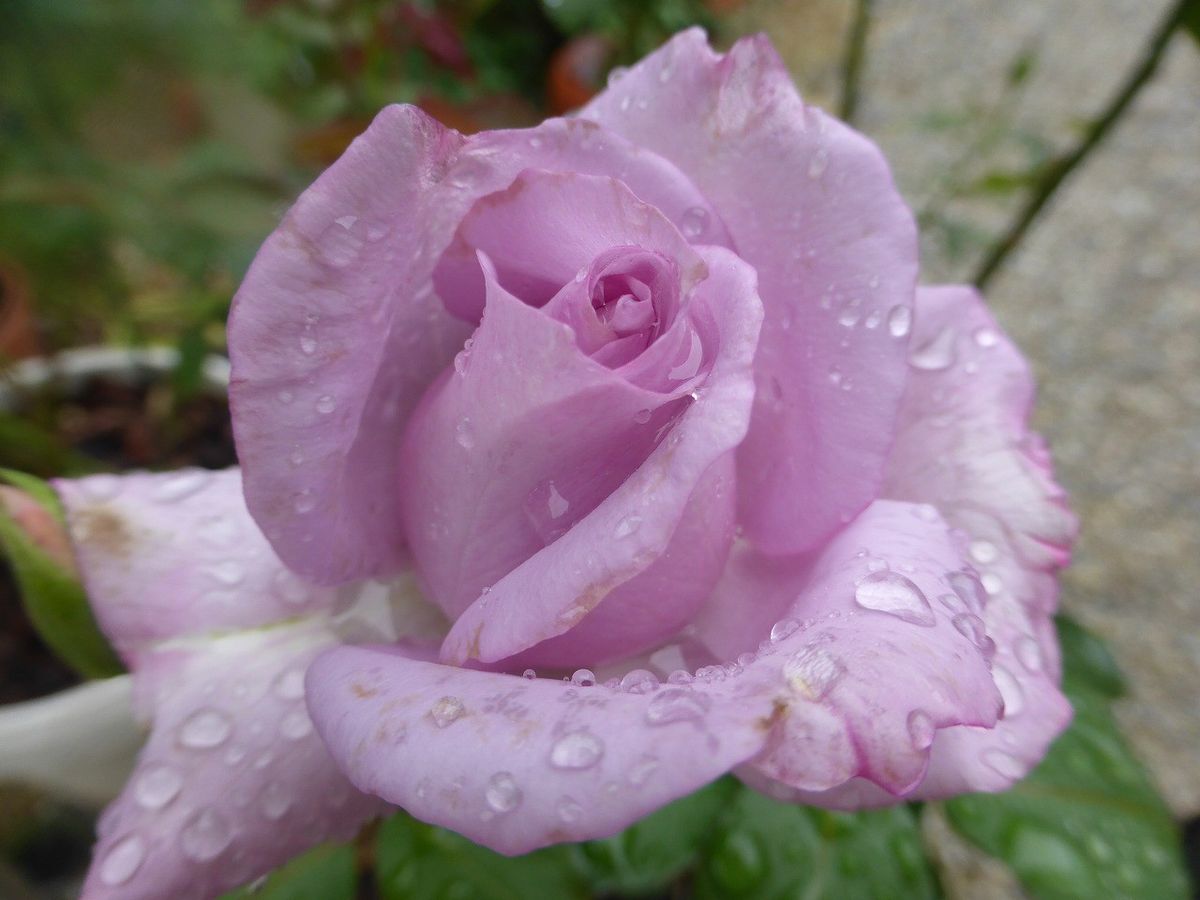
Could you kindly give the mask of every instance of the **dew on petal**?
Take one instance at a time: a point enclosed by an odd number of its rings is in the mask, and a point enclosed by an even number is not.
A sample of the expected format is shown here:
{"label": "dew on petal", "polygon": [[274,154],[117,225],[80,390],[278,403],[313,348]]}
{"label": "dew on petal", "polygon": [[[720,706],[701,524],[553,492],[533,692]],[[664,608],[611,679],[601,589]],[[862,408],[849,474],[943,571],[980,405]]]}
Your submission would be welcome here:
{"label": "dew on petal", "polygon": [[640,787],[647,783],[660,766],[658,758],[652,755],[646,754],[634,763],[627,776],[629,783],[635,787]]}
{"label": "dew on petal", "polygon": [[651,671],[644,669],[634,669],[623,676],[620,681],[618,687],[623,692],[641,695],[651,693],[659,688],[660,684],[658,677]]}
{"label": "dew on petal", "polygon": [[554,742],[550,754],[550,763],[555,768],[569,770],[577,770],[591,768],[602,758],[604,751],[604,743],[587,729],[580,729],[567,733]]}
{"label": "dew on petal", "polygon": [[809,700],[815,701],[824,698],[844,673],[845,669],[841,662],[825,649],[812,643],[795,653],[783,664],[782,675],[794,691]]}
{"label": "dew on petal", "polygon": [[332,395],[324,394],[319,397],[315,403],[315,408],[318,413],[322,415],[327,415],[333,412],[336,408],[336,400]]}
{"label": "dew on petal", "polygon": [[916,750],[926,750],[932,745],[936,732],[936,726],[930,715],[922,710],[918,709],[911,711],[907,719],[907,725],[911,741]]}
{"label": "dew on petal", "polygon": [[984,326],[979,328],[974,331],[972,336],[974,341],[979,347],[987,349],[995,347],[999,341],[999,337],[996,331],[988,327]]}
{"label": "dew on petal", "polygon": [[800,624],[796,619],[790,618],[784,618],[777,622],[773,625],[769,634],[770,641],[774,643],[781,641],[793,634],[799,629]]}
{"label": "dew on petal", "polygon": [[275,694],[283,700],[299,700],[305,695],[304,678],[304,670],[297,668],[282,671],[275,679],[273,685]]}
{"label": "dew on petal", "polygon": [[578,821],[583,812],[583,808],[581,804],[572,797],[563,795],[558,801],[556,805],[556,810],[560,819],[565,823],[572,823]]}
{"label": "dew on petal", "polygon": [[976,563],[983,565],[994,563],[999,557],[999,550],[994,544],[986,540],[974,540],[969,544],[968,552],[972,560]]}
{"label": "dew on petal", "polygon": [[992,672],[993,679],[1002,697],[1005,707],[1004,715],[1006,719],[1014,717],[1022,711],[1025,705],[1024,693],[1019,683],[1013,675],[1001,665],[995,665]]}
{"label": "dew on petal", "polygon": [[145,859],[145,845],[141,838],[135,835],[130,835],[119,841],[109,850],[99,868],[99,879],[106,886],[117,887],[128,883],[136,873]]}
{"label": "dew on petal", "polygon": [[213,860],[229,847],[232,840],[232,834],[224,818],[214,810],[205,808],[194,813],[184,826],[180,833],[181,846],[185,856],[197,862],[207,862]]}
{"label": "dew on petal", "polygon": [[980,650],[986,658],[990,658],[995,653],[996,647],[992,638],[987,635],[985,626],[981,618],[971,613],[962,613],[953,617],[952,622],[957,631],[973,643],[976,648]]}
{"label": "dew on petal", "polygon": [[682,687],[670,687],[657,692],[647,706],[645,716],[647,722],[652,725],[665,725],[675,722],[702,719],[712,704],[710,696],[691,689]]}
{"label": "dew on petal", "polygon": [[288,812],[292,805],[292,801],[288,791],[278,782],[272,781],[265,784],[259,799],[259,805],[263,815],[270,821],[278,821]]}
{"label": "dew on petal", "polygon": [[282,736],[289,740],[300,740],[312,732],[312,723],[306,711],[302,708],[288,712],[281,718],[279,729]]}
{"label": "dew on petal", "polygon": [[570,678],[571,682],[577,686],[590,687],[596,685],[596,677],[593,670],[582,668],[575,671]]}
{"label": "dew on petal", "polygon": [[890,310],[887,316],[887,325],[889,333],[896,338],[902,338],[908,335],[911,329],[912,321],[912,312],[910,307],[903,305],[897,305]]}
{"label": "dew on petal", "polygon": [[950,573],[946,577],[946,581],[971,612],[978,614],[982,613],[986,605],[987,595],[979,579],[967,572],[959,571]]}
{"label": "dew on petal", "polygon": [[690,241],[695,241],[704,235],[708,227],[709,215],[705,208],[697,206],[693,206],[684,211],[680,219],[680,232]]}
{"label": "dew on petal", "polygon": [[183,787],[183,778],[177,771],[165,765],[151,765],[142,770],[136,777],[133,786],[133,796],[138,805],[148,810],[158,810],[164,808],[177,797]]}
{"label": "dew on petal", "polygon": [[1027,636],[1023,636],[1016,641],[1014,648],[1014,654],[1022,666],[1030,673],[1036,673],[1042,670],[1043,666],[1042,654],[1039,646],[1034,638]]}
{"label": "dew on petal", "polygon": [[904,621],[923,626],[932,626],[935,621],[933,611],[923,593],[911,580],[900,574],[886,570],[882,570],[869,573],[857,582],[854,599],[863,608],[896,616]]}
{"label": "dew on petal", "polygon": [[430,715],[437,727],[444,728],[456,721],[465,714],[465,706],[459,698],[452,696],[444,696],[435,703],[430,710]]}
{"label": "dew on petal", "polygon": [[506,813],[516,808],[522,803],[523,793],[510,772],[502,771],[495,774],[489,779],[485,791],[485,799],[489,807],[496,813]]}
{"label": "dew on petal", "polygon": [[614,535],[618,540],[629,536],[635,533],[639,529],[643,519],[639,516],[631,514],[621,519],[617,524],[614,531]]}
{"label": "dew on petal", "polygon": [[469,418],[465,417],[456,424],[455,431],[455,438],[458,445],[464,449],[469,450],[475,446],[475,438],[471,423]]}
{"label": "dew on petal", "polygon": [[205,708],[193,712],[181,725],[178,735],[178,741],[182,746],[192,749],[209,749],[222,745],[228,738],[232,730],[230,716],[218,710]]}
{"label": "dew on petal", "polygon": [[528,680],[534,680],[537,678],[537,674],[535,670],[531,668],[527,668],[522,672],[522,677]]}

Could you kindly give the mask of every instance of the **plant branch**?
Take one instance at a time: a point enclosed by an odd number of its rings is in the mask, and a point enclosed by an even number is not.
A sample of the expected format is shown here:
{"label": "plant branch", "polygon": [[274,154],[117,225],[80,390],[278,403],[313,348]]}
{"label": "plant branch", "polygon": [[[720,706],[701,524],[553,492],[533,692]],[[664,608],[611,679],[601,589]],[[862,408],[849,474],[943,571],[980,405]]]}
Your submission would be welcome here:
{"label": "plant branch", "polygon": [[1074,148],[1055,157],[1046,164],[1030,195],[1003,235],[995,242],[986,254],[972,282],[983,290],[1024,236],[1050,199],[1069,175],[1098,147],[1141,90],[1152,78],[1174,33],[1184,21],[1194,0],[1177,0],[1176,4],[1162,20],[1139,60],[1101,114],[1092,121]]}
{"label": "plant branch", "polygon": [[842,94],[840,103],[839,116],[844,122],[851,123],[857,111],[861,78],[865,60],[867,39],[874,0],[857,0],[855,7],[854,16],[847,39],[842,69]]}

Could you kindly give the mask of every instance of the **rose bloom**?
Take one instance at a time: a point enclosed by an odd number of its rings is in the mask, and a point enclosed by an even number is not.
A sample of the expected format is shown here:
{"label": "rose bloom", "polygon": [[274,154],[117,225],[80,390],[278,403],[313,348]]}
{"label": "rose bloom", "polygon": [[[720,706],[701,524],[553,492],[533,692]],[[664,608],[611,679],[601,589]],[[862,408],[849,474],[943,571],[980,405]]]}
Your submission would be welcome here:
{"label": "rose bloom", "polygon": [[207,897],[257,876],[323,839],[344,838],[392,804],[506,854],[608,835],[728,772],[780,800],[847,809],[1006,788],[1032,768],[1069,719],[1051,616],[1075,526],[1040,440],[1025,428],[1033,391],[1027,366],[970,287],[917,287],[916,227],[876,147],[800,98],[765,38],[743,40],[722,57],[693,29],[640,62],[573,117],[465,138],[410,106],[391,106],[300,199],[263,247],[240,288],[229,324],[233,418],[242,470],[59,481],[81,569],[102,627],[135,674],[135,705],[151,732],[125,793],[105,812],[85,897]]}

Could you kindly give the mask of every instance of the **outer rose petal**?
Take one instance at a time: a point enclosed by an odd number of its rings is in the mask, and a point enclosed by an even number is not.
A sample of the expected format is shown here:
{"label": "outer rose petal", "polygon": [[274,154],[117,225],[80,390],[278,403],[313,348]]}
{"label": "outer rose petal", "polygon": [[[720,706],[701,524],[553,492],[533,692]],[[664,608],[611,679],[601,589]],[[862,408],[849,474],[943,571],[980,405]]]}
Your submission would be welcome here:
{"label": "outer rose petal", "polygon": [[392,493],[398,481],[396,434],[428,383],[447,364],[466,336],[466,326],[450,317],[428,286],[432,265],[454,226],[437,200],[454,205],[435,190],[463,139],[412,107],[388,107],[338,161],[305,192],[261,250],[237,294],[230,318],[231,403],[239,456],[246,473],[246,503],[282,557],[297,571],[330,583],[399,569],[404,541]]}
{"label": "outer rose petal", "polygon": [[137,706],[154,727],[127,787],[102,816],[94,858],[82,896],[86,900],[160,900],[164,898],[209,898],[253,879],[324,839],[349,839],[365,819],[382,811],[381,803],[356,791],[340,772],[313,729],[304,706],[304,670],[316,653],[339,642],[322,624],[312,621],[217,639],[189,640],[145,654],[136,676]]}
{"label": "outer rose petal", "polygon": [[98,622],[114,646],[126,657],[147,642],[200,633],[254,627],[332,607],[337,591],[306,583],[282,566],[245,508],[240,471],[189,469],[168,474],[100,475],[53,483],[64,505],[78,563]]}
{"label": "outer rose petal", "polygon": [[749,537],[771,553],[796,552],[812,547],[878,496],[904,381],[907,320],[917,273],[916,233],[911,214],[896,191],[882,155],[868,140],[800,100],[784,67],[764,37],[742,40],[725,57],[712,53],[698,28],[683,33],[635,66],[580,113],[664,156],[688,174],[719,212],[740,256],[757,269],[766,316],[756,366],[759,387],[750,431],[738,454],[741,517]]}
{"label": "outer rose petal", "polygon": [[916,361],[925,367],[911,377],[901,410],[900,429],[887,477],[886,494],[934,504],[946,519],[970,535],[969,557],[980,573],[989,598],[983,618],[996,645],[995,676],[1006,697],[1006,717],[994,730],[952,729],[940,734],[934,748],[930,775],[919,794],[930,797],[975,790],[1003,790],[1039,762],[1050,743],[1070,722],[1070,708],[1059,689],[1058,646],[1049,617],[1057,603],[1056,571],[1067,563],[1078,527],[1054,478],[1049,458],[1039,437],[1026,428],[1034,392],[1027,364],[990,315],[978,294],[969,287],[938,287],[919,290],[913,344]]}
{"label": "outer rose petal", "polygon": [[600,687],[580,688],[559,680],[524,678],[417,662],[381,648],[339,648],[319,658],[309,670],[309,710],[332,753],[357,787],[400,805],[422,820],[449,827],[501,853],[518,854],[549,844],[610,835],[671,800],[694,791],[760,750],[770,726],[771,698],[748,684],[661,688],[652,694],[616,693]]}
{"label": "outer rose petal", "polygon": [[210,897],[267,871],[323,839],[347,836],[381,806],[350,788],[314,732],[304,704],[304,670],[316,653],[350,639],[384,640],[436,636],[445,624],[401,582],[385,585],[363,583],[336,591],[306,585],[284,568],[250,518],[241,499],[239,472],[188,471],[163,475],[101,476],[55,483],[64,505],[79,567],[101,626],[133,669],[135,713],[152,728],[132,779],[104,816],[84,898]]}
{"label": "outer rose petal", "polygon": [[403,559],[404,539],[393,494],[403,478],[395,448],[406,418],[437,373],[449,364],[469,332],[433,292],[432,272],[464,214],[479,197],[503,189],[525,168],[619,176],[638,196],[678,222],[697,210],[710,224],[704,239],[711,244],[729,241],[718,216],[692,183],[664,159],[588,122],[550,120],[533,130],[488,132],[465,139],[410,106],[383,109],[367,132],[303,195],[259,253],[237,295],[230,321],[231,403],[240,458],[246,470],[247,504],[282,558],[297,571],[326,584],[397,571]]}
{"label": "outer rose petal", "polygon": [[[761,315],[752,271],[732,254],[718,247],[699,248],[710,276],[696,288],[690,301],[695,314],[710,316],[719,345],[704,387],[642,464],[569,531],[511,571],[460,615],[443,645],[443,659],[460,664],[469,658],[493,663],[578,626],[586,632],[586,615],[620,587],[638,576],[664,554],[700,481],[744,436],[753,390],[751,368]],[[713,518],[710,527],[727,535],[733,528],[720,503],[705,504]],[[673,597],[677,605],[686,601],[689,612],[707,594]],[[692,554],[680,547],[672,565],[690,566]],[[634,652],[632,641],[644,635],[626,633],[625,652]],[[623,596],[635,610],[638,597]],[[605,657],[622,648],[605,646]],[[636,409],[626,419],[636,425]]]}

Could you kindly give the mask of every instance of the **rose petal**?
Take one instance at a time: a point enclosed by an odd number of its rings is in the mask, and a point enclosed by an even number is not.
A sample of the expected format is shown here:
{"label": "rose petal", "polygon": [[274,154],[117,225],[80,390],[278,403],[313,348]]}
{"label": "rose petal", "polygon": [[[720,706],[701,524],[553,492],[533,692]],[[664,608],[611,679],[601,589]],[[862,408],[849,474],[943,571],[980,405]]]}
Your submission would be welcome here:
{"label": "rose petal", "polygon": [[[781,736],[775,749],[749,766],[760,775],[804,791],[826,791],[858,775],[897,797],[913,790],[924,776],[935,732],[957,725],[993,726],[999,713],[1001,696],[989,668],[990,647],[982,635],[966,629],[955,587],[966,591],[963,556],[942,520],[912,505],[878,500],[817,554],[785,561],[767,557],[747,545],[740,545],[707,610],[697,623],[697,634],[720,659],[755,651],[755,645],[766,638],[747,668],[777,667],[790,687],[789,714],[781,719]],[[759,614],[746,613],[759,623],[756,630],[738,625],[733,610],[745,610],[748,596],[779,620],[770,631]],[[940,597],[955,597],[949,607]]]}
{"label": "rose petal", "polygon": [[53,482],[63,502],[78,564],[97,619],[110,641],[125,656],[146,642],[220,630],[256,627],[293,616],[329,609],[338,597],[334,590],[313,585],[288,571],[276,558],[246,509],[242,496],[242,478],[237,468],[220,471],[187,469],[165,474],[102,475]]}
{"label": "rose petal", "polygon": [[190,640],[145,653],[136,676],[136,703],[141,715],[152,721],[152,731],[124,792],[106,810],[98,827],[98,840],[82,896],[86,900],[158,900],[163,897],[210,897],[250,881],[324,839],[349,839],[364,820],[382,810],[379,801],[356,791],[341,774],[313,729],[303,701],[304,670],[315,655],[338,641],[322,624],[311,621],[211,640]]}
{"label": "rose petal", "polygon": [[740,40],[725,57],[711,52],[700,29],[691,29],[644,59],[579,114],[667,158],[685,172],[718,210],[740,256],[757,269],[766,316],[756,366],[759,387],[750,432],[739,451],[740,514],[749,537],[771,552],[793,552],[812,547],[878,496],[905,377],[904,355],[917,266],[915,226],[879,151],[863,137],[800,100],[783,65],[764,37]]}
{"label": "rose petal", "polygon": [[309,703],[313,718],[336,759],[358,787],[402,806],[419,819],[445,826],[504,854],[518,854],[552,843],[608,836],[671,800],[694,791],[760,750],[770,725],[770,696],[743,693],[742,685],[668,686],[648,694],[622,693],[599,687],[579,688],[565,682],[474,671],[413,661],[383,648],[339,648],[319,658],[309,670]]}
{"label": "rose petal", "polygon": [[[710,275],[693,293],[690,307],[698,318],[708,318],[719,345],[704,386],[657,447],[655,434],[667,424],[660,418],[645,419],[644,411],[658,409],[674,416],[679,411],[641,398],[625,383],[611,400],[566,381],[589,371],[566,340],[536,339],[538,371],[552,373],[538,391],[569,389],[576,405],[567,409],[569,422],[561,428],[542,415],[538,432],[529,427],[513,432],[531,445],[524,455],[504,453],[495,458],[510,461],[501,485],[489,477],[489,492],[519,488],[519,501],[533,479],[541,479],[527,498],[527,511],[550,520],[571,516],[577,485],[603,484],[567,532],[530,556],[527,544],[505,564],[521,562],[514,570],[496,566],[497,582],[460,615],[443,646],[443,659],[460,663],[470,658],[493,663],[571,629],[616,588],[634,578],[663,555],[702,477],[742,439],[753,389],[750,370],[759,318],[752,271],[726,250],[702,248]],[[642,622],[627,617],[624,647],[614,648],[632,654],[658,630],[641,632],[638,626],[654,624],[656,629],[696,606],[708,592],[680,592],[673,597],[674,607]],[[497,308],[494,327],[507,329],[496,347],[518,346],[549,325],[523,321],[538,313],[511,301]],[[620,426],[609,449],[600,449],[595,439],[577,444],[580,452],[571,455],[552,445],[548,460],[538,457],[548,438],[578,440],[588,430],[613,422]],[[507,403],[535,384],[523,369],[510,387],[498,381],[505,376],[497,371],[481,382]],[[408,466],[442,457],[426,450],[409,458]],[[676,558],[686,567],[693,554],[682,549]],[[466,565],[482,548],[463,555],[456,565]],[[462,517],[456,514],[437,524],[443,530]],[[506,531],[490,527],[484,531],[491,541]],[[493,323],[493,312],[489,311],[478,341]],[[727,526],[717,517],[710,526],[721,532]],[[433,509],[433,497],[412,509]],[[530,467],[523,482],[516,464]],[[638,398],[636,403],[617,403],[616,397]],[[607,380],[617,377],[595,365]],[[412,483],[428,483],[430,476],[423,475]],[[631,615],[639,600],[630,595]],[[648,434],[647,441],[637,442],[638,433]],[[442,476],[439,491],[450,489]],[[619,474],[610,484],[601,479]]]}
{"label": "rose petal", "polygon": [[395,450],[396,434],[428,383],[447,365],[467,334],[466,326],[449,316],[428,286],[434,258],[452,233],[454,199],[435,190],[463,139],[412,107],[388,107],[338,161],[304,193],[260,251],[237,294],[230,320],[231,404],[240,460],[246,471],[246,503],[282,558],[297,571],[328,584],[399,569],[404,541],[392,495],[399,480]]}

